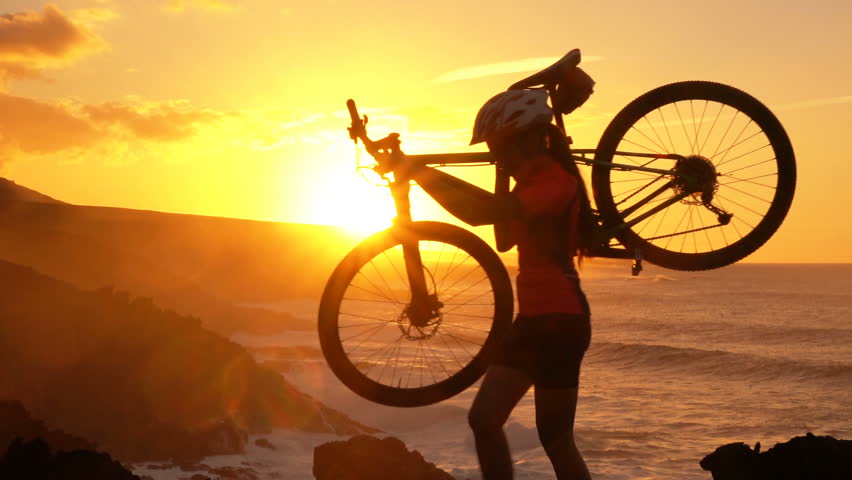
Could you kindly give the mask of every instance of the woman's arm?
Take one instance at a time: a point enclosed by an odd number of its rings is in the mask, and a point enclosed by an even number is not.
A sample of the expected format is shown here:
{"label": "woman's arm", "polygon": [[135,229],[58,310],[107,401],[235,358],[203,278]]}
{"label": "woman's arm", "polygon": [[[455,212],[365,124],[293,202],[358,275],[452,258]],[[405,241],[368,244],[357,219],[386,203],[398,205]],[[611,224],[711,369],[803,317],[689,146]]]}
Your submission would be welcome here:
{"label": "woman's arm", "polygon": [[520,204],[515,196],[508,192],[508,181],[505,193],[499,191],[494,194],[440,170],[422,165],[409,163],[396,168],[395,172],[415,181],[446,210],[464,222],[474,226],[493,224],[497,224],[521,215]]}
{"label": "woman's arm", "polygon": [[[494,223],[494,232],[496,247],[499,252],[504,252],[508,251],[515,246],[516,242],[512,236],[510,230],[510,224],[508,220],[502,220]],[[503,168],[496,168],[495,177],[495,196],[511,195],[509,187],[509,175]],[[519,212],[522,206],[518,200],[515,207]]]}

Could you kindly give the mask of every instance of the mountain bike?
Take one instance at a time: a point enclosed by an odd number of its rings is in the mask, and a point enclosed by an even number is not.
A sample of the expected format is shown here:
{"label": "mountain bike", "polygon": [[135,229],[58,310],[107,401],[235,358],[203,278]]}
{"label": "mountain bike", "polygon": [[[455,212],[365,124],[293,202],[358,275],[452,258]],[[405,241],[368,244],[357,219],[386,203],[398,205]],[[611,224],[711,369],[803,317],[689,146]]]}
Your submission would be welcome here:
{"label": "mountain bike", "polygon": [[[702,81],[686,81],[661,86],[634,99],[611,120],[595,149],[571,149],[575,163],[591,167],[591,183],[600,245],[592,254],[599,257],[633,259],[632,274],[638,274],[644,260],[671,270],[704,270],[722,267],[746,257],[766,242],[780,226],[793,200],[796,178],[795,158],[789,138],[774,114],[754,97],[727,85]],[[397,211],[393,226],[366,239],[345,256],[328,280],[319,308],[318,328],[322,351],[332,371],[352,391],[376,403],[401,407],[429,405],[449,398],[468,388],[484,373],[496,347],[511,326],[513,314],[513,290],[507,270],[494,250],[474,233],[447,223],[411,220],[408,182],[386,177]],[[577,71],[581,53],[574,49],[556,63],[509,88],[545,88],[549,92],[558,125],[565,130],[562,116],[578,105],[564,106],[565,82]],[[395,155],[402,155],[398,133],[373,142],[366,136],[366,115],[362,120],[352,99],[347,102],[351,117],[350,138],[361,141],[378,163],[372,168],[385,175]],[[408,155],[410,159],[434,166],[494,165],[494,158],[487,152]]]}

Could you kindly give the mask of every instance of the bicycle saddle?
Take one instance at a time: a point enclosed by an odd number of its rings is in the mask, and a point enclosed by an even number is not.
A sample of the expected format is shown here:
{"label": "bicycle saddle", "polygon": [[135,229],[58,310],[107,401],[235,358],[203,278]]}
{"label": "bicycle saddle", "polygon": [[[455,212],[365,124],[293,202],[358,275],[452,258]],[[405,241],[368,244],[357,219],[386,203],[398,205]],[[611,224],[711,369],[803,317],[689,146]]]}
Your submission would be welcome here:
{"label": "bicycle saddle", "polygon": [[566,73],[577,66],[580,62],[581,58],[581,54],[579,49],[573,49],[556,62],[543,70],[513,84],[509,88],[509,90],[527,88],[539,85],[551,85],[559,83]]}

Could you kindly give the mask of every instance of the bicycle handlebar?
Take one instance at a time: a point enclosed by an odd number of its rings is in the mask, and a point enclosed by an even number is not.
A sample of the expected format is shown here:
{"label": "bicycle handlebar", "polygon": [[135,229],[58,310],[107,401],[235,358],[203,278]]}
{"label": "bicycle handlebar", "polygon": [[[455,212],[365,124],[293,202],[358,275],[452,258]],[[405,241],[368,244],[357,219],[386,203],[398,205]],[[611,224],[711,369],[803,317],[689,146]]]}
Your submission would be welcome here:
{"label": "bicycle handlebar", "polygon": [[366,138],[366,134],[365,125],[367,121],[367,117],[365,115],[363,121],[360,117],[355,103],[353,99],[348,99],[346,104],[350,114],[352,127],[348,128],[350,134],[350,138],[357,143],[359,137],[367,146],[368,142]]}
{"label": "bicycle handlebar", "polygon": [[357,143],[357,139],[361,139],[368,153],[372,156],[379,162],[379,166],[377,170],[380,173],[386,173],[392,170],[393,166],[400,155],[404,155],[400,149],[399,133],[392,133],[382,139],[374,141],[370,140],[367,135],[365,126],[369,118],[365,115],[361,118],[353,99],[348,99],[346,103],[351,119],[351,125],[348,129],[351,139]]}
{"label": "bicycle handlebar", "polygon": [[357,108],[353,99],[348,99],[346,103],[353,124],[360,121],[360,118],[358,114]]}

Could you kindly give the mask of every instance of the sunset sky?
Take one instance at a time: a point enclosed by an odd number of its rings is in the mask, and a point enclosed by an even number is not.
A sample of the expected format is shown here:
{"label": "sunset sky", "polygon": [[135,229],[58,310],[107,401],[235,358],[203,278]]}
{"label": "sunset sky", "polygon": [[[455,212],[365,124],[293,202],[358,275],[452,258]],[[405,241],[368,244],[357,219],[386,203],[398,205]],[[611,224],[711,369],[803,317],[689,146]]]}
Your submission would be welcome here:
{"label": "sunset sky", "polygon": [[[207,0],[2,0],[0,7],[0,176],[69,203],[291,222],[357,225],[371,231],[389,223],[393,206],[386,192],[355,173],[355,150],[347,135],[346,98],[354,98],[371,119],[368,129],[372,138],[399,131],[406,153],[467,152],[472,121],[481,103],[517,80],[548,65],[574,47],[583,50],[583,67],[598,81],[592,99],[565,120],[577,148],[594,148],[608,121],[629,101],[656,86],[682,80],[710,80],[729,84],[753,94],[777,114],[792,140],[798,163],[798,187],[792,209],[780,231],[748,261],[775,262],[852,262],[852,48],[851,1],[682,1],[516,2],[440,0],[428,2],[373,1]],[[414,208],[415,218],[447,219],[419,193]],[[486,187],[491,181],[489,169],[451,170]]]}

